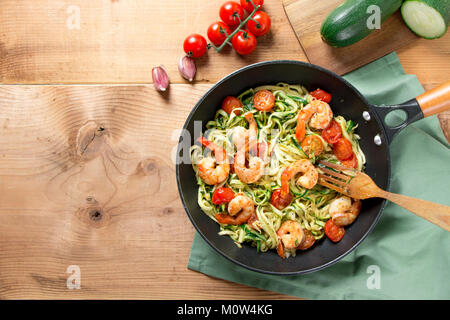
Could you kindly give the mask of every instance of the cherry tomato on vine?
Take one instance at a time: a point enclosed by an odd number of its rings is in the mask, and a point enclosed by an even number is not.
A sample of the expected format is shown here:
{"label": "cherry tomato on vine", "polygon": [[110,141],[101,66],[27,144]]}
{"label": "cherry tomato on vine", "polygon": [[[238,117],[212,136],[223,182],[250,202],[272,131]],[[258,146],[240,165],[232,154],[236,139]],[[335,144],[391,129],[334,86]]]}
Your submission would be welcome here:
{"label": "cherry tomato on vine", "polygon": [[251,33],[247,31],[241,30],[240,30],[233,36],[232,41],[232,45],[235,51],[240,54],[243,55],[247,55],[254,51],[256,47],[257,43],[256,37]]}
{"label": "cherry tomato on vine", "polygon": [[342,135],[342,131],[340,125],[333,119],[328,127],[322,130],[322,138],[326,141],[331,144],[337,143],[339,139],[340,139]]}
{"label": "cherry tomato on vine", "polygon": [[[241,5],[247,12],[251,13],[255,8],[251,2],[249,1],[251,0],[240,0]],[[255,6],[258,6],[259,4],[260,8],[261,8],[264,2],[264,0],[252,0]]]}
{"label": "cherry tomato on vine", "polygon": [[222,188],[218,188],[213,194],[212,198],[212,202],[217,205],[219,205],[230,202],[234,197],[235,195],[232,189],[230,188],[224,187],[220,187]]}
{"label": "cherry tomato on vine", "polygon": [[332,97],[331,94],[330,94],[319,88],[310,93],[312,96],[319,100],[321,100],[327,103],[331,102]]}
{"label": "cherry tomato on vine", "polygon": [[[222,109],[229,114],[231,114],[235,108],[242,108],[242,104],[240,100],[235,97],[231,96],[227,96],[222,102]],[[240,114],[240,111],[234,111],[235,114],[238,115]]]}
{"label": "cherry tomato on vine", "polygon": [[226,40],[227,36],[231,33],[229,28],[226,24],[221,21],[219,21],[210,25],[207,31],[207,36],[212,43],[216,46],[218,46],[222,45],[225,40]]}
{"label": "cherry tomato on vine", "polygon": [[352,145],[350,141],[347,139],[342,137],[334,144],[333,145],[333,152],[339,160],[344,160],[348,159],[352,156],[353,152]]}
{"label": "cherry tomato on vine", "polygon": [[244,12],[242,7],[239,3],[232,1],[226,1],[220,8],[219,15],[223,22],[229,26],[232,27],[239,25],[242,20],[243,20]]}
{"label": "cherry tomato on vine", "polygon": [[252,33],[257,37],[262,36],[268,33],[270,29],[271,24],[271,20],[269,16],[265,12],[261,11],[257,11],[247,23],[248,30]]}
{"label": "cherry tomato on vine", "polygon": [[341,240],[345,233],[345,229],[342,227],[335,225],[332,219],[329,219],[325,225],[324,229],[325,233],[330,240],[334,242],[338,242]]}
{"label": "cherry tomato on vine", "polygon": [[206,39],[202,36],[198,34],[192,34],[186,38],[184,42],[183,46],[185,53],[191,57],[196,58],[202,56],[207,50],[207,43]]}

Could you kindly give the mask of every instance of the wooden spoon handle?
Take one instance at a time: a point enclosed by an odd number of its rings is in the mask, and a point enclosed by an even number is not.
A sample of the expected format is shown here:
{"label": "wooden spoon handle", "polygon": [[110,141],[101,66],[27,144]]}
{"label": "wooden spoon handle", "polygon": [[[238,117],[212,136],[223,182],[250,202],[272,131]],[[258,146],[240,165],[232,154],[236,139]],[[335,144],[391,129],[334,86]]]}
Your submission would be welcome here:
{"label": "wooden spoon handle", "polygon": [[448,231],[450,231],[450,207],[443,205],[402,195],[392,193],[385,191],[381,191],[378,196],[386,199],[394,203],[435,224]]}
{"label": "wooden spoon handle", "polygon": [[449,81],[431,90],[424,93],[416,98],[422,110],[424,117],[427,117],[450,109],[450,81]]}

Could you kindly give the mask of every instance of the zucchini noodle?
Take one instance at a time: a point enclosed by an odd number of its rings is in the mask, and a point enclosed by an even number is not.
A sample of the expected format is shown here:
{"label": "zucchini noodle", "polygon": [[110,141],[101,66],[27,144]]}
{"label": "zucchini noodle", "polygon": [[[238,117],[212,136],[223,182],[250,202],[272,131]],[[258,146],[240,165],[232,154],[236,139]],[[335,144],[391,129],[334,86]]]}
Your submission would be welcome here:
{"label": "zucchini noodle", "polygon": [[[229,158],[237,152],[232,140],[232,136],[235,128],[240,127],[248,128],[249,124],[243,114],[251,112],[255,118],[258,128],[258,140],[268,141],[268,147],[265,151],[270,158],[266,165],[263,177],[256,182],[251,184],[243,183],[235,173],[230,173],[228,177],[223,183],[216,185],[208,185],[199,177],[197,165],[207,152],[199,145],[193,145],[190,150],[190,154],[193,168],[196,173],[198,186],[198,203],[203,212],[216,222],[215,214],[226,212],[226,205],[215,205],[212,201],[212,195],[216,189],[225,186],[230,188],[236,193],[243,193],[252,199],[256,206],[257,220],[252,223],[255,228],[250,228],[247,224],[239,225],[232,225],[220,224],[220,235],[228,235],[239,247],[246,242],[256,247],[258,251],[264,252],[277,247],[278,242],[277,231],[284,220],[294,220],[299,222],[303,228],[310,231],[316,240],[323,238],[325,224],[330,217],[328,210],[331,201],[339,196],[336,192],[317,184],[310,190],[297,186],[294,179],[290,179],[290,189],[293,199],[289,206],[280,211],[270,203],[272,192],[281,187],[281,175],[284,169],[295,161],[302,159],[309,159],[313,164],[319,159],[334,163],[339,163],[330,146],[322,137],[319,131],[312,129],[306,123],[306,136],[315,135],[320,138],[323,144],[323,152],[319,156],[310,158],[302,149],[296,139],[295,133],[299,111],[313,99],[314,99],[303,86],[280,83],[276,85],[267,85],[247,90],[237,97],[242,103],[242,108],[234,109],[241,111],[238,115],[234,112],[228,114],[222,108],[217,111],[213,120],[207,122],[204,137],[225,149]],[[351,142],[353,151],[357,158],[357,170],[363,170],[365,162],[365,157],[358,143],[359,137],[355,132],[357,125],[351,120],[347,121],[341,116],[335,116],[334,120],[339,124],[342,130],[342,136]],[[253,105],[253,95],[260,90],[270,90],[275,97],[275,105],[271,112],[265,112],[256,110]],[[295,255],[295,250],[291,251],[287,250],[287,255]]]}

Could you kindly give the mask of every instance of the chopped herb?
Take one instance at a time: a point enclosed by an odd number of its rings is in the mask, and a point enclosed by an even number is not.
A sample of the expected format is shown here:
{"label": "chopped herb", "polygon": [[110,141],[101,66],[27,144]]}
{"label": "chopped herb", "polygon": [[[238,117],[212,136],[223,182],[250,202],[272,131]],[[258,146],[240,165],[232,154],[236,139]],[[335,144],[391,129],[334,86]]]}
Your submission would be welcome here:
{"label": "chopped herb", "polygon": [[305,105],[308,104],[308,101],[305,99],[301,97],[294,96],[288,95],[288,97]]}
{"label": "chopped herb", "polygon": [[345,131],[350,132],[352,130],[355,125],[355,123],[351,120],[349,120],[347,124],[347,130]]}

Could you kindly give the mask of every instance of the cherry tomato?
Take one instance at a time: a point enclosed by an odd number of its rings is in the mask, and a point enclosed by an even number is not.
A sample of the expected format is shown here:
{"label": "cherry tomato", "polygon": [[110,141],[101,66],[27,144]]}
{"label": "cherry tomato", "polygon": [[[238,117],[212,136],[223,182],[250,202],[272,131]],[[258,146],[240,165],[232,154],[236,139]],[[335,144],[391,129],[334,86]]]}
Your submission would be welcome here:
{"label": "cherry tomato", "polygon": [[323,90],[319,88],[309,94],[313,95],[312,96],[319,100],[321,100],[327,103],[329,103],[330,102],[332,98],[331,94],[328,93]]}
{"label": "cherry tomato", "polygon": [[353,152],[352,145],[349,140],[342,137],[336,142],[338,143],[333,144],[333,152],[339,160],[344,160],[348,159],[352,156]]}
{"label": "cherry tomato", "polygon": [[281,191],[281,189],[277,189],[272,193],[271,200],[271,204],[278,209],[281,210],[288,206],[292,201],[293,197],[290,193],[283,197]]}
{"label": "cherry tomato", "polygon": [[239,25],[240,23],[243,19],[243,10],[242,6],[238,3],[233,1],[226,1],[220,8],[219,15],[223,22],[229,26],[232,27]]}
{"label": "cherry tomato", "polygon": [[318,136],[314,135],[310,135],[305,137],[301,144],[301,146],[304,152],[308,155],[314,154],[314,156],[316,156],[320,155],[323,151],[323,145],[322,141]]}
{"label": "cherry tomato", "polygon": [[242,31],[239,31],[233,36],[232,41],[232,45],[235,51],[238,53],[242,55],[246,55],[251,53],[256,48],[257,42],[255,36],[249,32],[241,30]]}
{"label": "cherry tomato", "polygon": [[347,167],[352,168],[357,168],[358,164],[358,160],[355,153],[353,153],[351,157],[349,159],[341,160],[340,159],[341,164]]}
{"label": "cherry tomato", "polygon": [[[255,8],[250,1],[251,0],[240,0],[240,3],[243,8],[248,12],[251,13]],[[255,6],[258,6],[259,4],[260,8],[261,8],[264,2],[264,0],[252,0]]]}
{"label": "cherry tomato", "polygon": [[232,189],[230,188],[225,187],[221,187],[221,188],[216,189],[212,197],[212,202],[217,205],[219,205],[230,202],[234,197],[235,195]]}
{"label": "cherry tomato", "polygon": [[[242,104],[240,100],[235,97],[231,96],[227,96],[222,102],[222,109],[229,114],[231,114],[235,108],[242,108]],[[235,114],[238,115],[240,114],[240,111],[234,111]]]}
{"label": "cherry tomato", "polygon": [[335,143],[340,139],[342,135],[342,131],[340,125],[333,119],[330,123],[330,125],[322,131],[322,138],[330,144],[334,144]]}
{"label": "cherry tomato", "polygon": [[192,34],[185,39],[183,46],[185,53],[194,58],[196,58],[202,56],[207,50],[207,43],[206,39],[202,36],[198,34]]}
{"label": "cherry tomato", "polygon": [[334,242],[338,242],[341,240],[345,233],[345,229],[342,227],[335,225],[332,219],[329,219],[325,225],[324,229],[327,236],[330,240]]}
{"label": "cherry tomato", "polygon": [[274,106],[275,102],[275,98],[272,92],[268,90],[260,90],[254,95],[253,100],[254,106],[257,110],[262,111],[270,111]]}
{"label": "cherry tomato", "polygon": [[265,12],[261,11],[257,11],[247,23],[248,30],[252,33],[257,37],[262,36],[268,33],[270,29],[271,24],[271,20],[269,16]]}
{"label": "cherry tomato", "polygon": [[219,21],[210,25],[207,31],[207,36],[212,43],[217,46],[218,46],[222,45],[225,40],[226,40],[227,36],[231,33],[229,27],[224,23],[220,21]]}

